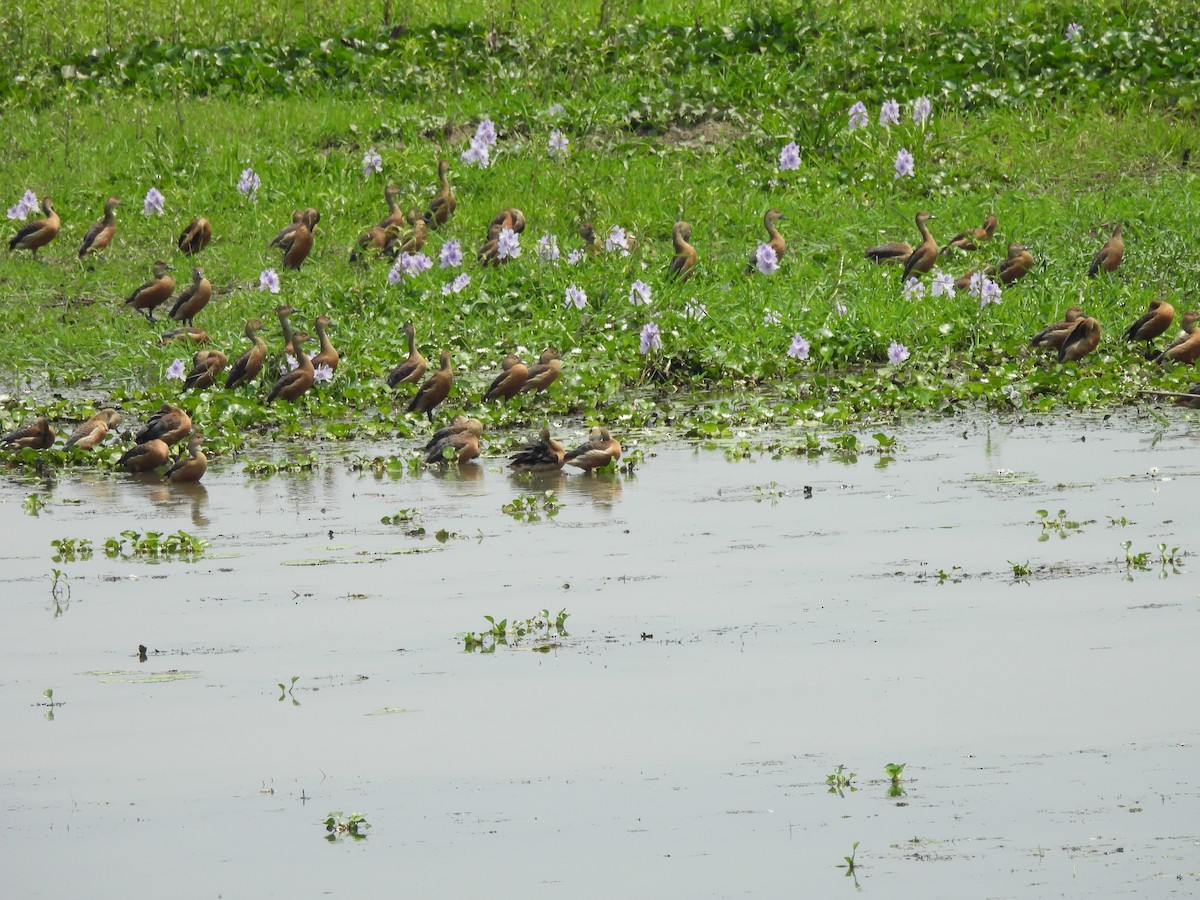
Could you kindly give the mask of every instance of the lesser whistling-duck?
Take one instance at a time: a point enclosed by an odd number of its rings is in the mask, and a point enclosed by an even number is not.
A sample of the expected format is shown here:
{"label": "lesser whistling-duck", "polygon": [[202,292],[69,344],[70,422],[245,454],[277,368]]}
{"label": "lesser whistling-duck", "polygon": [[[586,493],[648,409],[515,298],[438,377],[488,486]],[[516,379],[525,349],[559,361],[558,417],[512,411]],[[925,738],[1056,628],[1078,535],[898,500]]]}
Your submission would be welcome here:
{"label": "lesser whistling-duck", "polygon": [[[432,216],[432,227],[436,228],[445,224],[453,213],[456,207],[456,201],[453,195],[449,179],[450,166],[446,160],[439,160],[438,168],[439,191],[429,205],[428,211]],[[415,217],[409,224],[415,224]]]}
{"label": "lesser whistling-duck", "polygon": [[415,254],[421,251],[427,240],[432,217],[430,213],[426,212],[419,217],[410,230],[395,235],[386,247],[386,251],[394,256],[403,253]]}
{"label": "lesser whistling-duck", "polygon": [[869,247],[864,251],[865,258],[880,265],[891,263],[896,264],[903,264],[913,253],[913,247],[908,242],[890,242],[885,244]]}
{"label": "lesser whistling-duck", "polygon": [[132,305],[134,309],[144,313],[149,322],[154,322],[153,310],[171,297],[176,285],[175,279],[168,273],[174,268],[163,260],[156,260],[151,268],[154,278],[140,285],[125,301],[126,305]]}
{"label": "lesser whistling-duck", "polygon": [[981,227],[960,232],[948,241],[945,247],[940,250],[941,254],[948,254],[955,250],[970,252],[978,249],[978,245],[992,240],[998,221],[995,215],[989,214],[985,218]]}
{"label": "lesser whistling-duck", "polygon": [[689,243],[692,236],[692,227],[685,221],[677,221],[673,228],[672,235],[674,254],[669,266],[669,275],[682,283],[689,280],[694,270],[698,257],[695,248]]}
{"label": "lesser whistling-duck", "polygon": [[210,302],[212,295],[212,288],[211,284],[200,267],[194,267],[192,273],[192,283],[178,295],[170,312],[170,317],[189,326],[194,325],[193,319]]}
{"label": "lesser whistling-duck", "polygon": [[197,217],[190,222],[180,234],[177,243],[179,250],[185,254],[194,255],[205,249],[210,243],[212,236],[212,227],[210,221],[203,217]]}
{"label": "lesser whistling-duck", "polygon": [[113,196],[106,201],[102,218],[93,223],[86,232],[77,254],[81,259],[89,254],[98,254],[108,247],[116,233],[116,208],[122,204],[120,198]]}
{"label": "lesser whistling-duck", "polygon": [[427,361],[417,349],[415,343],[415,329],[411,321],[406,321],[402,327],[407,339],[409,352],[406,360],[393,368],[386,380],[389,388],[394,388],[403,383],[419,383],[427,368]]}
{"label": "lesser whistling-duck", "polygon": [[587,441],[564,455],[564,462],[586,471],[602,467],[621,457],[621,446],[604,426],[592,427]]}
{"label": "lesser whistling-duck", "polygon": [[482,398],[484,402],[499,398],[506,400],[516,395],[524,386],[529,377],[529,369],[518,356],[510,354],[505,357],[502,362],[502,370],[493,380]]}
{"label": "lesser whistling-duck", "polygon": [[0,444],[11,449],[20,449],[29,448],[41,450],[52,446],[56,435],[55,431],[45,416],[38,416],[32,424],[20,428],[0,437]]}
{"label": "lesser whistling-duck", "polygon": [[282,266],[287,269],[299,270],[312,249],[314,241],[307,219],[296,224],[295,228],[289,237],[284,240],[281,245],[283,251]]}
{"label": "lesser whistling-duck", "polygon": [[170,455],[169,446],[163,441],[159,439],[153,439],[136,444],[128,450],[119,458],[117,465],[131,473],[142,473],[152,471],[167,461]]}
{"label": "lesser whistling-duck", "polygon": [[188,442],[186,455],[181,457],[165,472],[163,478],[172,483],[191,483],[198,482],[206,471],[208,463],[207,457],[201,448],[204,438],[203,433],[193,432]]}
{"label": "lesser whistling-duck", "polygon": [[1064,318],[1047,326],[1030,340],[1030,346],[1044,346],[1058,349],[1071,331],[1083,316],[1083,310],[1078,306],[1071,306],[1065,311]]}
{"label": "lesser whistling-duck", "polygon": [[1154,357],[1154,361],[1162,363],[1171,362],[1178,362],[1188,365],[1193,365],[1200,356],[1200,312],[1190,310],[1181,317],[1182,334],[1176,337],[1164,350]]}
{"label": "lesser whistling-duck", "polygon": [[1060,362],[1069,362],[1078,361],[1088,354],[1095,350],[1099,343],[1101,335],[1101,326],[1097,320],[1089,316],[1084,316],[1068,334],[1059,348],[1058,354]]}
{"label": "lesser whistling-duck", "polygon": [[338,352],[332,344],[327,334],[327,329],[332,325],[332,319],[327,315],[323,314],[317,316],[314,322],[320,348],[319,352],[312,357],[313,368],[323,365],[329,367],[332,371],[336,371],[340,357]]}
{"label": "lesser whistling-duck", "polygon": [[305,218],[306,210],[302,209],[294,210],[291,223],[280,230],[270,241],[268,246],[273,248],[278,247],[282,247],[287,240],[291,237],[297,226],[303,222]]}
{"label": "lesser whistling-duck", "polygon": [[1011,284],[1022,278],[1032,270],[1035,261],[1032,254],[1026,246],[1017,242],[1008,244],[1007,258],[999,263],[998,270],[999,279],[1003,285]]}
{"label": "lesser whistling-duck", "polygon": [[71,434],[66,441],[64,450],[76,445],[82,449],[93,449],[101,443],[111,429],[116,427],[121,421],[120,413],[112,408],[104,408],[79,425]]}
{"label": "lesser whistling-duck", "polygon": [[560,375],[562,368],[562,363],[559,351],[551,347],[545,349],[540,356],[538,363],[528,368],[528,377],[521,389],[521,393],[532,392],[536,393],[545,391]]}
{"label": "lesser whistling-duck", "polygon": [[431,423],[433,419],[432,410],[448,397],[453,381],[453,372],[451,368],[452,353],[448,350],[442,350],[440,357],[440,368],[427,378],[413,397],[407,408],[408,412],[426,413]]}
{"label": "lesser whistling-duck", "polygon": [[584,250],[591,255],[597,255],[602,252],[603,247],[597,236],[594,226],[591,222],[583,222],[580,226],[578,231],[579,235],[585,242]]}
{"label": "lesser whistling-duck", "polygon": [[261,371],[269,355],[269,349],[265,341],[258,333],[263,327],[262,320],[255,318],[246,322],[245,335],[252,342],[252,346],[235,361],[228,374],[225,386],[229,389],[235,389],[253,380]]}
{"label": "lesser whistling-duck", "polygon": [[[483,429],[477,419],[470,419],[459,428],[443,429],[438,432],[440,436],[426,444],[424,460],[427,464],[446,463],[452,460],[462,463],[478,457],[481,451],[480,438]],[[446,451],[453,451],[449,458]]]}
{"label": "lesser whistling-duck", "polygon": [[1174,321],[1175,313],[1174,307],[1167,301],[1154,300],[1149,303],[1148,311],[1131,324],[1125,332],[1125,337],[1130,341],[1147,341],[1147,351],[1150,350],[1151,342],[1166,331]]}
{"label": "lesser whistling-duck", "polygon": [[928,227],[927,222],[936,218],[933,214],[922,211],[915,216],[915,221],[922,238],[921,242],[905,260],[902,281],[906,282],[913,273],[926,273],[931,270],[936,261],[939,252],[937,243]]}
{"label": "lesser whistling-duck", "polygon": [[[777,261],[781,261],[786,251],[786,243],[784,238],[777,228],[776,223],[787,219],[777,208],[769,208],[764,215],[764,226],[768,235],[767,243],[774,251]],[[757,251],[752,255],[744,271],[748,274],[753,273],[757,264]]]}
{"label": "lesser whistling-duck", "polygon": [[548,426],[542,426],[537,439],[532,439],[510,457],[509,468],[518,471],[557,471],[563,467],[566,453],[564,445],[551,436]]}
{"label": "lesser whistling-duck", "polygon": [[368,251],[373,251],[378,255],[383,255],[394,242],[397,236],[397,231],[394,226],[386,228],[374,226],[363,233],[356,242],[356,246],[351,252],[349,259],[351,263],[364,261]]}
{"label": "lesser whistling-duck", "polygon": [[188,326],[174,329],[161,335],[160,343],[165,345],[175,341],[200,343],[204,343],[210,341],[211,337],[208,332],[200,328]]}
{"label": "lesser whistling-duck", "polygon": [[279,321],[284,342],[283,350],[286,354],[293,355],[293,332],[290,323],[290,316],[296,311],[289,305],[284,304],[277,307],[276,312]]}
{"label": "lesser whistling-duck", "polygon": [[227,354],[219,350],[202,350],[194,354],[192,367],[185,377],[183,390],[201,390],[214,386],[218,375],[223,372],[228,362]]}
{"label": "lesser whistling-duck", "polygon": [[298,366],[278,379],[265,400],[270,405],[277,397],[293,403],[314,385],[314,366],[302,347],[308,336],[306,332],[297,332],[292,335],[293,354],[297,360]]}
{"label": "lesser whistling-duck", "polygon": [[141,444],[156,440],[160,440],[169,447],[192,431],[192,420],[186,411],[169,403],[164,402],[156,413],[149,418],[145,425],[135,438],[135,443]]}
{"label": "lesser whistling-duck", "polygon": [[1125,249],[1122,234],[1122,227],[1119,223],[1114,226],[1111,236],[1096,253],[1088,269],[1088,277],[1094,277],[1101,271],[1110,273],[1115,271],[1121,263]]}
{"label": "lesser whistling-duck", "polygon": [[398,201],[401,192],[399,187],[394,184],[388,184],[384,190],[384,198],[389,210],[388,214],[380,220],[377,227],[386,230],[392,227],[398,231],[404,227],[406,223],[406,219]]}
{"label": "lesser whistling-duck", "polygon": [[435,431],[424,446],[424,451],[428,452],[440,442],[452,435],[462,432],[469,432],[478,437],[482,437],[483,425],[479,419],[461,413],[454,416],[450,424]]}
{"label": "lesser whistling-duck", "polygon": [[9,241],[9,250],[30,250],[34,259],[37,259],[38,250],[52,241],[58,234],[61,227],[61,220],[54,208],[50,197],[44,197],[41,203],[41,208],[46,218],[33,221],[21,227]]}

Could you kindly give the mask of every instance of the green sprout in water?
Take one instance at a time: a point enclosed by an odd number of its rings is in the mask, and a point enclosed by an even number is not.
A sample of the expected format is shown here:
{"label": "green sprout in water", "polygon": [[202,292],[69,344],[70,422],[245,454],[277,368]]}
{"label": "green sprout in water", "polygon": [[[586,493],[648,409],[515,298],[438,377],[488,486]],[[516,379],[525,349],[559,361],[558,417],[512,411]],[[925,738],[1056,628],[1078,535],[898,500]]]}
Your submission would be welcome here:
{"label": "green sprout in water", "polygon": [[299,680],[299,676],[293,676],[288,684],[280,683],[276,683],[281,692],[278,702],[282,702],[287,696],[291,696],[293,705],[300,706],[299,701],[295,698],[293,693],[295,684]]}
{"label": "green sprout in water", "polygon": [[834,772],[827,776],[826,781],[828,788],[828,793],[836,794],[840,797],[844,797],[844,791],[854,792],[858,790],[852,783],[853,779],[857,777],[854,772],[846,773],[844,765],[839,764]]}
{"label": "green sprout in water", "polygon": [[341,811],[335,811],[328,814],[323,823],[327,832],[326,841],[335,842],[347,836],[355,840],[364,840],[367,836],[365,831],[371,827],[362,813],[353,813],[346,817]]}
{"label": "green sprout in water", "polygon": [[553,490],[547,490],[542,494],[531,493],[519,495],[510,502],[502,505],[502,511],[515,519],[531,522],[540,520],[542,512],[548,517],[553,517],[561,509],[561,504]]}
{"label": "green sprout in water", "polygon": [[27,514],[36,517],[45,506],[45,502],[38,493],[33,493],[26,497],[22,504]]}
{"label": "green sprout in water", "polygon": [[489,615],[484,616],[490,627],[482,632],[464,632],[457,635],[463,642],[464,653],[494,653],[497,647],[502,645],[515,647],[528,637],[534,643],[528,648],[538,652],[547,652],[557,646],[559,638],[570,637],[565,627],[565,621],[570,615],[564,608],[555,615],[544,609],[525,619],[498,619]]}
{"label": "green sprout in water", "polygon": [[852,847],[852,853],[848,856],[844,857],[844,863],[837,866],[846,869],[845,876],[848,877],[854,876],[855,882],[857,886],[857,877],[856,872],[858,865],[856,862],[856,854],[859,843],[857,840]]}
{"label": "green sprout in water", "polygon": [[885,766],[885,771],[888,775],[890,779],[890,783],[888,793],[889,797],[898,797],[903,796],[904,792],[901,785],[902,775],[905,768],[906,764],[900,764],[890,763]]}
{"label": "green sprout in water", "polygon": [[1028,561],[1020,563],[1009,560],[1009,563],[1012,568],[1013,578],[1022,578],[1028,576],[1033,572]]}

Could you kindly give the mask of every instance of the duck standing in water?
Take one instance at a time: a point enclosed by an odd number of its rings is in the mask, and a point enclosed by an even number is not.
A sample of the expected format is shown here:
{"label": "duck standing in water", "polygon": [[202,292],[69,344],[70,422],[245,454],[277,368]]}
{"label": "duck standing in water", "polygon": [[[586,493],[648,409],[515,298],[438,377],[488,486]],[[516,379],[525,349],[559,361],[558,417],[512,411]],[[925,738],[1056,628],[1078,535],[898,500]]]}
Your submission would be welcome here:
{"label": "duck standing in water", "polygon": [[1123,258],[1125,250],[1122,234],[1122,226],[1118,223],[1114,228],[1111,236],[1094,256],[1088,270],[1088,277],[1094,277],[1101,271],[1112,273],[1118,268]]}
{"label": "duck standing in water", "polygon": [[424,461],[429,464],[449,461],[445,454],[447,448],[454,451],[454,459],[460,463],[479,457],[481,451],[480,440],[482,433],[482,424],[477,418],[470,418],[460,414],[454,418],[450,426],[440,429],[431,436],[424,449]]}
{"label": "duck standing in water", "polygon": [[[767,210],[764,216],[764,226],[768,235],[767,245],[771,247],[775,254],[777,262],[781,261],[786,251],[786,241],[776,226],[777,222],[787,219],[776,207]],[[746,275],[755,272],[757,264],[757,251],[751,255],[745,270]]]}
{"label": "duck standing in water", "polygon": [[697,251],[690,243],[692,236],[692,227],[685,221],[677,221],[673,228],[672,235],[674,255],[669,265],[669,276],[681,283],[687,282],[692,275],[698,259]]}
{"label": "duck standing in water", "polygon": [[164,474],[164,478],[171,483],[194,483],[199,481],[206,471],[208,463],[207,457],[201,449],[204,438],[203,434],[194,431],[189,440],[186,455],[179,458]]}
{"label": "duck standing in water", "polygon": [[902,279],[906,283],[913,273],[926,273],[931,270],[938,256],[939,251],[937,243],[928,227],[927,222],[936,218],[933,214],[923,211],[916,214],[915,221],[922,238],[921,242],[905,260]]}
{"label": "duck standing in water", "polygon": [[438,370],[428,377],[413,397],[407,409],[408,412],[425,413],[432,424],[433,418],[432,410],[446,399],[449,394],[453,381],[453,373],[451,367],[452,353],[448,350],[442,350],[440,357],[440,366]]}
{"label": "duck standing in water", "polygon": [[278,397],[290,402],[294,402],[313,387],[315,379],[314,365],[302,348],[309,335],[303,331],[292,334],[293,354],[297,360],[297,368],[279,378],[266,398],[266,403],[270,404]]}
{"label": "duck standing in water", "polygon": [[170,453],[168,445],[160,439],[153,439],[136,444],[128,450],[119,458],[117,465],[131,473],[142,473],[151,471],[163,464],[169,459]]}
{"label": "duck standing in water", "polygon": [[210,221],[203,217],[198,217],[189,222],[179,237],[176,243],[180,251],[189,255],[194,255],[205,249],[210,243],[212,236],[212,227]]}
{"label": "duck standing in water", "polygon": [[565,455],[564,459],[565,463],[587,471],[602,467],[620,458],[622,450],[620,443],[612,436],[606,427],[592,427],[587,441]]}
{"label": "duck standing in water", "polygon": [[11,449],[19,449],[30,448],[39,450],[47,449],[53,445],[56,433],[46,417],[38,416],[32,424],[20,428],[0,437],[0,444]]}
{"label": "duck standing in water", "polygon": [[120,413],[112,408],[105,408],[100,411],[79,425],[68,438],[64,446],[64,450],[76,445],[82,449],[93,449],[103,441],[110,430],[116,427],[121,421]]}
{"label": "duck standing in water", "polygon": [[175,301],[170,313],[171,318],[188,326],[194,326],[194,317],[206,307],[212,298],[212,285],[205,276],[203,269],[194,266],[192,273],[192,283],[179,294]]}
{"label": "duck standing in water", "polygon": [[538,437],[529,441],[510,457],[509,468],[519,472],[557,471],[562,469],[566,453],[564,445],[559,441],[551,436],[548,426],[543,426],[540,430]]}
{"label": "duck standing in water", "polygon": [[50,197],[44,197],[41,203],[41,208],[44,214],[45,218],[26,224],[10,239],[9,250],[30,250],[35,261],[39,249],[53,241],[61,229],[61,220],[54,208]]}
{"label": "duck standing in water", "polygon": [[126,305],[131,305],[136,310],[145,314],[149,322],[154,322],[153,310],[167,300],[175,290],[176,281],[169,273],[174,267],[162,260],[156,260],[151,268],[154,278],[140,285],[125,301]]}
{"label": "duck standing in water", "polygon": [[506,355],[502,363],[502,370],[493,380],[482,398],[483,403],[495,399],[507,400],[519,393],[526,383],[529,377],[529,369],[517,355]]}
{"label": "duck standing in water", "polygon": [[235,361],[229,372],[225,385],[227,389],[235,389],[255,379],[261,371],[269,355],[269,349],[265,341],[258,333],[263,327],[262,321],[256,318],[248,321],[245,327],[245,335],[252,342],[252,346]]}
{"label": "duck standing in water", "polygon": [[78,251],[78,256],[82,258],[90,254],[95,255],[99,254],[108,247],[116,233],[116,210],[122,203],[119,197],[112,196],[105,202],[103,217],[92,224],[85,235]]}

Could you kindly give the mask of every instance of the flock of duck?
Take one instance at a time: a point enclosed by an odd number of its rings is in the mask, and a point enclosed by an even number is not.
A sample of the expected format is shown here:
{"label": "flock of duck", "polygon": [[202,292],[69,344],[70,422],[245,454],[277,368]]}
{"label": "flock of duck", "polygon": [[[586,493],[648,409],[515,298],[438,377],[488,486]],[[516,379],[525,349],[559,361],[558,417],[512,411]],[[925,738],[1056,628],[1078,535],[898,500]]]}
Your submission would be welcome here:
{"label": "flock of duck", "polygon": [[[396,258],[421,251],[431,231],[446,224],[456,209],[446,160],[438,161],[438,192],[425,208],[401,209],[399,187],[389,184],[383,192],[388,214],[361,234],[350,256],[351,262],[363,262],[370,253]],[[188,437],[187,451],[163,475],[172,482],[199,481],[207,466],[200,433],[182,409],[165,402],[117,463],[130,472],[151,472],[170,461],[170,445]],[[154,310],[172,300],[169,317],[182,326],[162,335],[163,343],[181,339],[205,344],[212,338],[194,322],[213,297],[213,289],[200,266],[192,267],[191,282],[177,293],[170,263],[158,259],[152,266],[153,278],[134,289],[125,302],[154,323]],[[865,257],[875,263],[902,265],[904,282],[931,271],[938,259],[959,252],[974,252],[993,239],[999,221],[989,214],[980,227],[961,232],[940,248],[929,227],[933,214],[919,211],[915,220],[922,240],[915,246],[899,241],[866,248]],[[265,402],[298,400],[321,378],[335,373],[340,357],[329,337],[330,316],[318,315],[314,323],[320,350],[310,357],[303,348],[310,335],[292,331],[288,317],[295,311],[285,304],[277,309],[286,352],[296,364],[271,387]],[[620,457],[621,446],[604,428],[596,427],[583,445],[569,452],[545,429],[510,459],[513,469],[537,470],[573,465],[589,471]],[[426,377],[427,362],[416,347],[413,323],[404,323],[409,355],[388,373],[387,385],[419,384],[406,409],[433,419],[433,410],[448,397],[454,380],[450,350],[441,350],[438,368]],[[510,354],[482,400],[507,400],[520,392],[544,392],[559,376],[563,363],[555,348],[547,348],[533,366]],[[1055,348],[1060,362],[1078,361],[1097,348],[1102,334],[1099,322],[1073,305],[1062,319],[1033,336],[1030,346]],[[435,433],[424,449],[426,462],[465,461],[479,457],[482,426],[478,419],[461,416]],[[312,207],[296,210],[291,221],[268,242],[281,251],[283,268],[299,269],[311,251],[321,212]],[[223,386],[234,390],[257,379],[270,356],[261,319],[250,319],[244,329],[251,346],[230,366]],[[1035,267],[1030,249],[1014,241],[1000,263],[972,270],[954,280],[955,290],[970,290],[984,275],[1012,285]],[[476,258],[483,265],[497,266],[509,261],[502,242],[525,230],[525,217],[518,208],[505,208],[492,219]],[[29,250],[33,257],[60,234],[61,221],[49,196],[40,203],[45,216],[22,227],[9,241],[9,250]],[[1191,310],[1182,316],[1184,333],[1151,358],[1193,364],[1200,356],[1200,313]],[[667,275],[686,283],[699,261],[689,222],[679,220],[672,228],[673,250]],[[222,350],[197,350],[184,380],[184,390],[214,387],[230,362]],[[1129,340],[1151,342],[1168,330],[1176,315],[1171,303],[1156,300],[1124,333]],[[78,250],[79,258],[100,255],[114,240],[119,197],[108,198],[102,216],[89,227]],[[118,411],[105,408],[75,429],[64,446],[96,447],[120,420]],[[52,447],[55,431],[43,416],[32,424],[0,438],[4,447]],[[1115,272],[1125,255],[1122,229],[1119,223],[1089,265],[1088,276]],[[212,240],[212,223],[199,216],[188,223],[176,241],[179,251],[190,256],[202,252]],[[788,248],[777,224],[787,217],[773,207],[763,215],[767,242],[777,264]],[[597,254],[604,250],[592,224],[584,222],[579,231],[586,253]],[[1199,383],[1178,396],[1181,404],[1200,406]],[[751,273],[761,260],[761,246],[745,267]]]}

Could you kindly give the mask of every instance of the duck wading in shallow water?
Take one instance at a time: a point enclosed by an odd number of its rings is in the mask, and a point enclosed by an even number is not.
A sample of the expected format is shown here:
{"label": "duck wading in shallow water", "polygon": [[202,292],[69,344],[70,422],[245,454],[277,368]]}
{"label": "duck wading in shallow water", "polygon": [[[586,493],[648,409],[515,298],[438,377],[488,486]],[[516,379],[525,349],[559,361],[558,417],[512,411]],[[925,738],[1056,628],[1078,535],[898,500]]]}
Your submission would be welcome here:
{"label": "duck wading in shallow water", "polygon": [[277,397],[290,402],[294,402],[312,388],[315,380],[314,366],[302,347],[309,336],[304,332],[297,332],[292,335],[293,354],[298,362],[297,368],[279,378],[265,400],[270,405]]}
{"label": "duck wading in shallow water", "polygon": [[620,458],[622,450],[621,446],[605,427],[598,426],[592,428],[587,441],[565,455],[564,459],[565,463],[587,471],[602,467]]}
{"label": "duck wading in shallow water", "polygon": [[548,426],[543,426],[540,430],[538,437],[529,441],[510,457],[509,468],[519,472],[557,471],[562,469],[566,453],[564,445],[559,441],[551,436]]}
{"label": "duck wading in shallow water", "polygon": [[460,414],[453,419],[451,425],[437,430],[424,447],[426,464],[450,462],[446,450],[453,450],[451,457],[460,463],[479,457],[481,449],[482,424],[477,418],[470,418]]}
{"label": "duck wading in shallow water", "polygon": [[153,439],[138,443],[133,447],[129,449],[119,458],[117,465],[131,473],[142,473],[152,471],[167,461],[170,455],[169,448],[165,442],[159,439]]}
{"label": "duck wading in shallow water", "polygon": [[157,440],[162,441],[166,446],[170,446],[189,434],[192,429],[192,420],[186,411],[169,403],[164,402],[156,413],[149,418],[143,428],[135,437],[135,443],[141,444]]}
{"label": "duck wading in shallow water", "polygon": [[54,240],[61,228],[61,220],[55,211],[50,197],[44,197],[41,203],[41,208],[44,214],[45,218],[26,224],[10,239],[9,250],[30,250],[34,259],[37,259],[38,250]]}
{"label": "duck wading in shallow water", "polygon": [[187,446],[187,454],[174,463],[164,474],[164,478],[171,483],[194,483],[199,481],[206,471],[208,463],[207,457],[201,449],[204,438],[203,433],[193,432]]}
{"label": "duck wading in shallow water", "polygon": [[136,310],[145,314],[149,322],[154,322],[153,310],[170,298],[175,289],[176,281],[169,273],[174,267],[162,260],[156,260],[152,267],[153,278],[139,286],[125,301],[126,305],[130,305]]}
{"label": "duck wading in shallow water", "polygon": [[559,352],[554,348],[546,348],[540,356],[538,363],[528,368],[528,376],[524,385],[520,390],[521,393],[537,393],[546,391],[553,382],[558,378],[562,368],[562,364]]}

